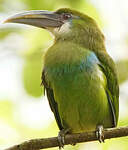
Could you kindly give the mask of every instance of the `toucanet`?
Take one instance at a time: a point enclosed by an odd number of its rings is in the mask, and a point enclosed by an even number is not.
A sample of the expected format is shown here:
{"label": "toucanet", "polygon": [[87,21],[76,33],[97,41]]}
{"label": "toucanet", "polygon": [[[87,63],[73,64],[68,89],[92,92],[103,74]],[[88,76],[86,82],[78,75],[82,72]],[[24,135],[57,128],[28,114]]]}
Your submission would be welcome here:
{"label": "toucanet", "polygon": [[104,36],[97,25],[94,19],[84,14],[77,11],[66,8],[63,8],[53,12],[47,11],[30,11],[18,14],[9,18],[4,22],[18,23],[31,25],[45,29],[51,32],[54,36],[54,43],[46,52],[43,59],[42,84],[44,86],[51,109],[54,114],[57,124],[60,130],[58,137],[59,143],[62,148],[64,144],[64,135],[67,133],[79,133],[89,131],[96,130],[96,134],[99,141],[102,142],[104,141],[103,128],[117,127],[119,108],[119,88],[116,69],[115,65],[112,59],[108,54],[105,47],[104,40]]}

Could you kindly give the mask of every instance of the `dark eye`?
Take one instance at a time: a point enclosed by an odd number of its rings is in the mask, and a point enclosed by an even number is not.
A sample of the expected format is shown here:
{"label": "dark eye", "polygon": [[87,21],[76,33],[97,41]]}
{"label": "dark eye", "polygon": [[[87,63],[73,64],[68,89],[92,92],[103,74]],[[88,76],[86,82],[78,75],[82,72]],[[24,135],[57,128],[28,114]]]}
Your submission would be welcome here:
{"label": "dark eye", "polygon": [[64,20],[67,20],[72,17],[71,14],[66,13],[65,12],[62,16]]}

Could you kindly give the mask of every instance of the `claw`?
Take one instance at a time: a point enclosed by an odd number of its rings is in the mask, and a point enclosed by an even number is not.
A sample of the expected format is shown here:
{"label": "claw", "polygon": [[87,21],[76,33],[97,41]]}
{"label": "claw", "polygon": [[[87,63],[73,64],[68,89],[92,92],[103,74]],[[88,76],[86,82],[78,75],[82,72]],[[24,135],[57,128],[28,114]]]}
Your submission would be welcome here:
{"label": "claw", "polygon": [[69,131],[69,129],[63,129],[59,131],[58,136],[59,146],[59,150],[61,150],[61,148],[64,148],[65,142],[65,136]]}
{"label": "claw", "polygon": [[98,125],[97,128],[96,132],[96,136],[100,143],[105,142],[104,139],[104,129],[102,125]]}

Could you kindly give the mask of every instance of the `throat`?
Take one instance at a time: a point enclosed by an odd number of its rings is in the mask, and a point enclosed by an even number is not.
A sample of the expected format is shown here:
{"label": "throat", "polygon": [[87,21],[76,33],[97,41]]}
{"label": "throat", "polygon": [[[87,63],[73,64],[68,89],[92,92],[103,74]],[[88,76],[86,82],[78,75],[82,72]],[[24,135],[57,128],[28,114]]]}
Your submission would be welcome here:
{"label": "throat", "polygon": [[64,33],[64,35],[69,33],[70,31],[70,26],[71,28],[70,22],[68,22],[64,23],[60,28],[55,28],[53,32],[54,32],[55,36],[60,36],[61,34],[61,37]]}

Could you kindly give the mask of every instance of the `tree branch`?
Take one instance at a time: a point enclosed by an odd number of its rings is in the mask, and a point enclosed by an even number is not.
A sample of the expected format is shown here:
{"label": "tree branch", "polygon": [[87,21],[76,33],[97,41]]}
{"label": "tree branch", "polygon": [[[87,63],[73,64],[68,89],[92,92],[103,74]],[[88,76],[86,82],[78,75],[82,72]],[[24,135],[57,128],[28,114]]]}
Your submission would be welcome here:
{"label": "tree branch", "polygon": [[[59,145],[57,138],[58,137],[50,137],[52,138],[33,139],[22,143],[18,145],[16,145],[7,149],[4,150],[38,150],[47,148],[56,147]],[[77,143],[93,141],[97,140],[96,136],[95,131],[91,132],[81,133],[73,134],[69,134],[65,136],[65,145],[71,144],[73,143]],[[122,127],[118,128],[113,128],[105,129],[104,131],[104,135],[105,139],[116,138],[126,136],[128,136],[128,127]]]}

